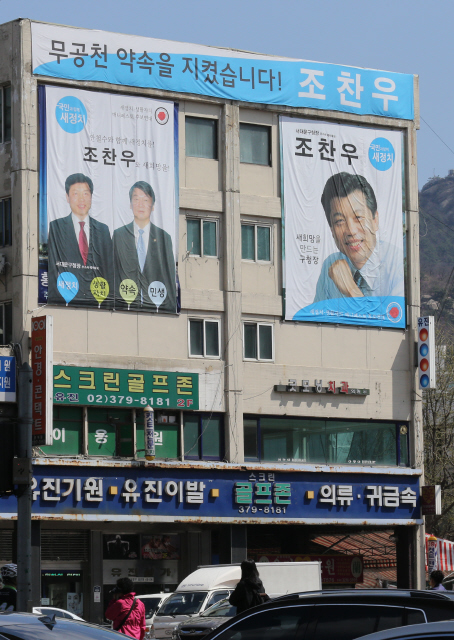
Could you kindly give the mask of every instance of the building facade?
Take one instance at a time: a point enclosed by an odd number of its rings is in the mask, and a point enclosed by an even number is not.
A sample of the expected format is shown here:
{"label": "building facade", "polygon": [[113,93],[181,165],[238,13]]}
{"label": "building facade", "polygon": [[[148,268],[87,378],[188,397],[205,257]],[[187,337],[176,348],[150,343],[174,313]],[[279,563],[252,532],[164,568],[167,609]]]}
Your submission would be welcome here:
{"label": "building facade", "polygon": [[[30,354],[32,322],[44,315],[53,317],[53,422],[50,439],[35,447],[33,491],[34,568],[43,576],[33,598],[65,608],[77,607],[85,618],[100,622],[109,590],[119,576],[132,576],[140,593],[171,589],[200,564],[237,562],[246,557],[317,557],[319,536],[389,530],[396,548],[398,586],[420,587],[424,568],[419,493],[422,471],[421,400],[416,386],[415,343],[419,305],[418,198],[416,163],[417,77],[305,63],[233,51],[143,39],[126,41],[128,37],[18,20],[1,26],[0,84],[2,93],[1,202],[4,263],[0,294],[4,345],[18,343],[26,360]],[[339,285],[334,296],[318,292],[334,282],[333,269],[356,263],[354,254],[382,246],[400,233],[393,258],[395,287],[383,292],[385,253],[377,253],[378,283],[351,295]],[[319,198],[335,173],[369,176],[379,201],[363,217],[354,209],[362,230],[337,233],[336,227],[352,224],[341,205],[363,190],[336,191],[323,215]],[[2,499],[1,554],[8,561],[15,515],[15,499]],[[325,571],[324,584],[355,584],[362,576],[362,559],[349,558],[343,577],[332,577],[335,558]],[[147,209],[134,209],[134,197],[151,202],[153,226],[141,265],[142,235],[133,225]],[[73,185],[85,186],[93,221],[80,231],[72,201]],[[144,407],[151,404],[155,412],[156,459],[145,460]],[[103,268],[90,258],[96,238],[106,232],[114,247]],[[136,265],[129,275],[120,254],[121,233],[128,225]],[[146,253],[167,243],[171,248],[145,282]],[[296,65],[295,101],[287,97],[288,65]],[[68,217],[69,235],[57,224]],[[362,287],[355,272],[352,287]],[[79,258],[69,256],[71,242]],[[311,219],[317,201],[319,217]]]}

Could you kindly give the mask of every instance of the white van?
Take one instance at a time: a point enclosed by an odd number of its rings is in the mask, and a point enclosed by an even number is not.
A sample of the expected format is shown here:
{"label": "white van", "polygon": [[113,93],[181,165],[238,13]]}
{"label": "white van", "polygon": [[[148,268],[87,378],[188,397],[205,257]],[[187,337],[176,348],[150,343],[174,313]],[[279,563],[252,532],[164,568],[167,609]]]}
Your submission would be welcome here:
{"label": "white van", "polygon": [[[240,564],[233,565],[220,565],[202,566],[182,581],[175,592],[163,604],[156,613],[150,636],[158,639],[169,638],[177,624],[191,617],[199,614],[223,598],[229,597],[239,581],[241,576]],[[271,597],[276,597],[290,593],[321,590],[321,563],[317,561],[310,562],[284,562],[260,563],[256,565],[267,594]]]}

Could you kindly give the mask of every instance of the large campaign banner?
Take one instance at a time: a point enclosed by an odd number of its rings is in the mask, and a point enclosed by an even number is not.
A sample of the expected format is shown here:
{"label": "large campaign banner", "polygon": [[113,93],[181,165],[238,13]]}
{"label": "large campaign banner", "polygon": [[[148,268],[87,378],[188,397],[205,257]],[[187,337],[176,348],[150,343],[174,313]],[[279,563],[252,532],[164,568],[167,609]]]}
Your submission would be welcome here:
{"label": "large campaign banner", "polygon": [[176,313],[177,307],[176,266],[177,244],[177,137],[173,103],[167,101],[58,87],[40,86],[39,94],[41,139],[40,178],[40,275],[39,302],[57,305]]}
{"label": "large campaign banner", "polygon": [[283,220],[285,239],[284,260],[285,320],[308,321],[405,328],[404,249],[402,184],[402,138],[400,132],[291,118],[282,116],[280,120],[283,169]]}
{"label": "large campaign banner", "polygon": [[412,75],[266,55],[247,52],[151,38],[32,22],[32,66],[34,75],[83,81],[95,81],[126,86],[144,87],[177,92],[213,96],[222,99],[328,110],[412,120],[414,116],[414,92]]}

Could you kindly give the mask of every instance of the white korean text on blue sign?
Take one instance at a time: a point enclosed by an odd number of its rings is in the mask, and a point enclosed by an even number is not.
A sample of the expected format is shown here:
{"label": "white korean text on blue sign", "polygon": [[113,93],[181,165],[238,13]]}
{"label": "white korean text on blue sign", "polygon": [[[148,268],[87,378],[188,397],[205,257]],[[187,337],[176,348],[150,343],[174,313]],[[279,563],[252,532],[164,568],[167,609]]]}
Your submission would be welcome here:
{"label": "white korean text on blue sign", "polygon": [[369,114],[411,120],[414,116],[413,79],[412,75],[254,54],[199,45],[38,23],[32,23],[33,74],[84,81],[95,81],[211,96],[230,100],[340,111],[359,114]]}

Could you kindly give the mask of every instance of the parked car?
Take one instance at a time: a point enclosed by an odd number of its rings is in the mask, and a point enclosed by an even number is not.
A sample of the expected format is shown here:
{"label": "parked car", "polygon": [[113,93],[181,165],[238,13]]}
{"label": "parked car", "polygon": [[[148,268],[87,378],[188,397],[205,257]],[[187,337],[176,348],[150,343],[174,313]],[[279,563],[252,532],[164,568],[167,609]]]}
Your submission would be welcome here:
{"label": "parked car", "polygon": [[58,618],[75,619],[74,620],[84,621],[82,618],[71,612],[63,609],[51,606],[42,606],[38,607],[33,607],[33,613],[41,615],[47,615],[51,616],[54,615]]}
{"label": "parked car", "polygon": [[201,614],[179,624],[173,631],[172,640],[185,640],[189,638],[192,640],[198,640],[205,637],[208,633],[236,615],[236,607],[230,604],[228,599],[223,599],[203,612]]}
{"label": "parked car", "polygon": [[160,607],[173,593],[169,593],[159,592],[161,593],[145,594],[137,597],[143,602],[145,607],[146,627],[146,633],[145,638],[148,640],[150,629],[153,623],[154,618],[157,611]]}
{"label": "parked car", "polygon": [[350,640],[374,632],[409,625],[446,620],[454,617],[454,593],[437,591],[391,590],[338,590],[295,594],[277,598],[245,612],[226,622],[206,635],[204,640],[250,640],[261,638],[268,640],[287,640],[292,637],[298,640]]}
{"label": "parked car", "polygon": [[54,640],[58,639],[71,640],[106,640],[125,639],[125,635],[82,621],[59,618],[55,616],[10,612],[12,613],[0,613],[0,640]]}
{"label": "parked car", "polygon": [[425,624],[421,624],[392,629],[364,636],[357,640],[435,640],[450,640],[454,639],[454,621],[447,622],[437,622]]}

